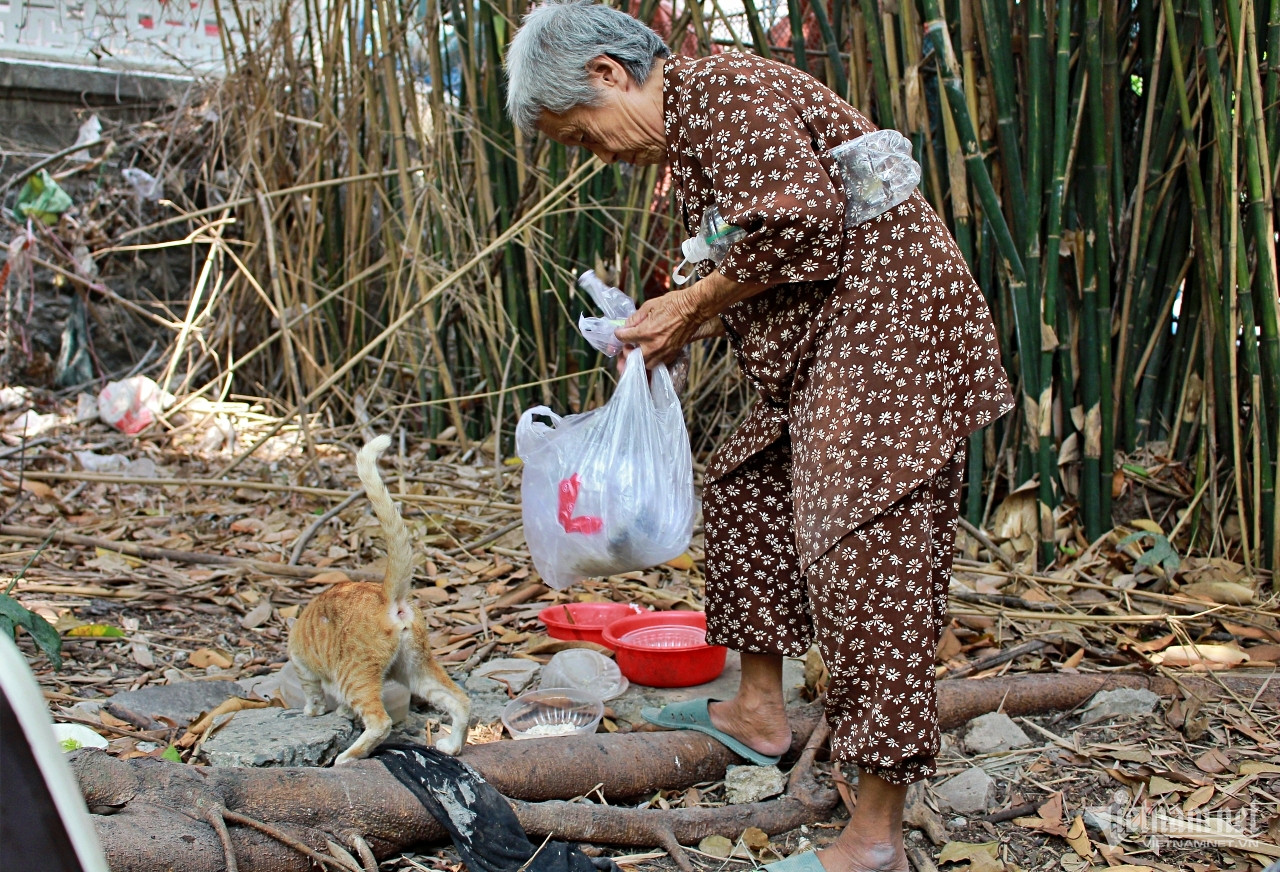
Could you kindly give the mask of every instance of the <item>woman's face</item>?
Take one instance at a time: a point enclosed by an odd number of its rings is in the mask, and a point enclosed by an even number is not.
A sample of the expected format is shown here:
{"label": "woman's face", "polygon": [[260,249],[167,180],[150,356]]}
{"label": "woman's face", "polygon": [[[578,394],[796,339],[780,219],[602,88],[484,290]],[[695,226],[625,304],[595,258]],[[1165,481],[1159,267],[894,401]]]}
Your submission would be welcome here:
{"label": "woman's face", "polygon": [[645,85],[638,85],[615,60],[605,55],[593,60],[588,68],[589,78],[600,96],[595,104],[576,106],[561,114],[544,110],[538,127],[548,137],[567,146],[582,146],[606,163],[623,162],[641,166],[661,163],[666,158],[666,143],[663,122],[661,61],[656,61]]}

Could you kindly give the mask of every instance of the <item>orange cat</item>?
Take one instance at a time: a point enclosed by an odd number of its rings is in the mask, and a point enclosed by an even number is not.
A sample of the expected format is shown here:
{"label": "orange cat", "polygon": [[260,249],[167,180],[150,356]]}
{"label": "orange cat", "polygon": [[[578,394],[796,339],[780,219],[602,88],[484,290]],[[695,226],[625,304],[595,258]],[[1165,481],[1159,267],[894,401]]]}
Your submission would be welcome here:
{"label": "orange cat", "polygon": [[384,678],[391,677],[408,687],[413,697],[430,703],[451,715],[451,733],[436,744],[440,751],[456,756],[465,742],[471,701],[436,662],[430,646],[427,627],[411,596],[413,554],[408,532],[379,474],[376,460],[391,442],[386,434],[367,443],[357,454],[357,471],[383,530],[388,550],[387,569],[381,586],[365,582],[339,582],[320,594],[300,615],[289,636],[288,651],[307,699],[305,714],[316,717],[325,711],[324,689],[328,689],[362,720],[365,728],[353,745],[336,758],[335,766],[366,756],[386,738],[393,726],[380,697]]}

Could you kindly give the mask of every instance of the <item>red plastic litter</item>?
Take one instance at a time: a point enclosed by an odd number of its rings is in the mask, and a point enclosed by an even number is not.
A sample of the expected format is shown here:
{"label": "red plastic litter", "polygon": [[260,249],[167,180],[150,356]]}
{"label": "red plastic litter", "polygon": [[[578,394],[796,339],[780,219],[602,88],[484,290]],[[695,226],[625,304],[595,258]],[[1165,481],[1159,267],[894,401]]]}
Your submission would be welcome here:
{"label": "red plastic litter", "polygon": [[602,529],[603,522],[602,518],[590,516],[574,517],[573,514],[580,491],[581,483],[579,475],[575,473],[568,479],[562,480],[559,485],[558,521],[567,533],[595,534]]}
{"label": "red plastic litter", "polygon": [[623,674],[633,683],[654,687],[684,687],[706,683],[720,675],[724,668],[727,649],[721,646],[708,645],[705,640],[706,618],[704,612],[662,611],[619,618],[608,624],[604,631],[604,644],[615,650],[615,660]]}

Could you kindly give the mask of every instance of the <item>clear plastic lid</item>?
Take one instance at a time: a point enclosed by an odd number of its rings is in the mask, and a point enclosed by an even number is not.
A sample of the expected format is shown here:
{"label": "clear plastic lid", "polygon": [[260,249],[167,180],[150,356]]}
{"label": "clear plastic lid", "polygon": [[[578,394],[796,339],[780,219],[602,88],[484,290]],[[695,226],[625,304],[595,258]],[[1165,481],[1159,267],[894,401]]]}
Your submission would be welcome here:
{"label": "clear plastic lid", "polygon": [[596,651],[584,648],[574,648],[559,652],[541,669],[540,688],[573,688],[588,691],[598,696],[602,701],[612,699],[624,693],[630,684],[614,661]]}

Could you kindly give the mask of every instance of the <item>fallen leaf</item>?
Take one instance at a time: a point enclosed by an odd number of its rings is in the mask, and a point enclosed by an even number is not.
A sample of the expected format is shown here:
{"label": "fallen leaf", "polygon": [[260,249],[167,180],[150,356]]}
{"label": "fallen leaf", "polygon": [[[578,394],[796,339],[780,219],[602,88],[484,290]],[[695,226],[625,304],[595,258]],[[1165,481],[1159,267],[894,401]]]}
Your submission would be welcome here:
{"label": "fallen leaf", "polygon": [[1249,660],[1249,655],[1239,648],[1231,645],[1219,644],[1203,644],[1199,645],[1173,646],[1151,658],[1154,663],[1168,667],[1179,667],[1206,670],[1229,668]]}
{"label": "fallen leaf", "polygon": [[1213,796],[1215,792],[1214,786],[1210,784],[1202,786],[1191,793],[1183,803],[1182,808],[1184,812],[1190,812],[1208,802]]}
{"label": "fallen leaf", "polygon": [[1280,663],[1280,645],[1276,644],[1261,644],[1244,650],[1247,655],[1248,655],[1250,662],[1271,663]]}
{"label": "fallen leaf", "polygon": [[1176,635],[1171,633],[1148,641],[1127,646],[1134,650],[1143,653],[1150,653],[1160,651],[1166,648],[1176,640]]}
{"label": "fallen leaf", "polygon": [[73,628],[66,632],[67,637],[101,637],[120,638],[126,635],[122,629],[113,626],[100,624],[85,624]]}
{"label": "fallen leaf", "polygon": [[1070,827],[1065,838],[1068,844],[1076,854],[1084,858],[1092,856],[1094,852],[1092,843],[1088,837],[1082,815],[1077,815]]}
{"label": "fallen leaf", "polygon": [[949,842],[943,846],[937,862],[941,864],[966,861],[970,863],[970,872],[1004,872],[1005,867],[998,857],[999,841],[983,843]]}
{"label": "fallen leaf", "polygon": [[1251,588],[1237,583],[1225,581],[1199,581],[1182,587],[1180,592],[1198,598],[1221,604],[1240,605],[1249,605],[1256,601],[1256,594]]}
{"label": "fallen leaf", "polygon": [[1280,774],[1280,763],[1269,762],[1265,761],[1247,761],[1240,764],[1238,771],[1240,775],[1271,775]]}
{"label": "fallen leaf", "polygon": [[691,555],[686,552],[666,562],[664,565],[682,571],[688,571],[694,569],[694,561]]}
{"label": "fallen leaf", "polygon": [[188,655],[188,661],[191,666],[198,668],[206,668],[211,665],[226,669],[232,667],[232,660],[221,652],[210,648],[200,648]]}
{"label": "fallen leaf", "polygon": [[[194,746],[219,719],[243,710],[258,709],[274,706],[285,707],[276,700],[267,701],[246,699],[238,697],[231,697],[191,724],[184,735],[175,743],[177,747],[185,749]],[[225,718],[220,723],[226,723]]]}
{"label": "fallen leaf", "polygon": [[699,851],[710,856],[723,859],[728,858],[731,854],[734,846],[732,842],[724,836],[717,835],[713,835],[705,838],[700,841],[698,847]]}
{"label": "fallen leaf", "polygon": [[1221,750],[1215,748],[1208,751],[1196,758],[1194,763],[1201,771],[1215,775],[1227,771],[1231,768],[1231,762]]}
{"label": "fallen leaf", "polygon": [[341,570],[330,570],[316,574],[309,579],[309,583],[313,585],[331,585],[343,582],[351,581],[350,576],[345,572]]}
{"label": "fallen leaf", "polygon": [[761,829],[757,827],[748,827],[742,834],[741,839],[749,848],[758,853],[769,848],[770,844],[769,836]]}
{"label": "fallen leaf", "polygon": [[253,608],[240,618],[240,625],[246,629],[252,629],[257,627],[269,620],[271,616],[273,608],[272,604],[269,598],[262,598]]}
{"label": "fallen leaf", "polygon": [[300,607],[298,604],[282,607],[278,610],[281,618],[286,620],[297,617]]}

